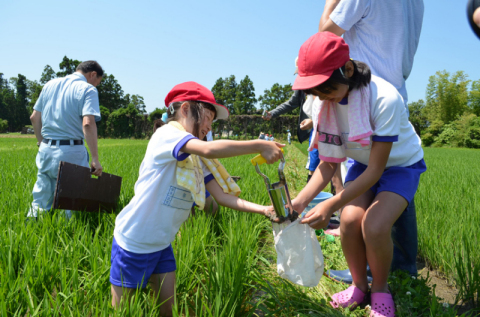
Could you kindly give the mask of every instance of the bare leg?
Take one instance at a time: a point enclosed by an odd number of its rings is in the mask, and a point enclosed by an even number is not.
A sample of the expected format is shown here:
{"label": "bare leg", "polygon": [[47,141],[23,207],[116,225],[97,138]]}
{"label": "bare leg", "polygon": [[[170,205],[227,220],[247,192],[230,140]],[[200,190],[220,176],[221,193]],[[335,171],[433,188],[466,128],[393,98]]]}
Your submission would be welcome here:
{"label": "bare leg", "polygon": [[174,305],[175,285],[175,271],[171,272],[160,274],[152,274],[149,280],[149,282],[154,292],[153,296],[154,295],[157,300],[157,304],[160,305],[160,312],[161,316],[172,316],[172,306]]}
{"label": "bare leg", "polygon": [[332,183],[335,189],[335,193],[337,194],[341,192],[344,188],[342,179],[341,170],[341,164],[337,164],[337,168],[334,175],[332,179]]}
{"label": "bare leg", "polygon": [[390,269],[393,256],[393,243],[391,237],[391,230],[393,225],[408,205],[406,200],[401,196],[392,192],[385,191],[378,194],[368,209],[362,222],[363,241],[366,247],[366,253],[372,274],[373,279],[372,288],[372,293],[378,292],[387,293],[388,291],[387,280]]}
{"label": "bare leg", "polygon": [[342,249],[349,267],[352,277],[354,283],[361,291],[366,292],[368,288],[368,285],[366,273],[367,259],[365,245],[362,233],[362,219],[363,221],[367,209],[374,197],[372,192],[370,190],[359,197],[350,202],[343,208],[340,225]]}
{"label": "bare leg", "polygon": [[112,302],[112,306],[117,309],[120,305],[121,300],[123,300],[123,302],[129,302],[131,297],[132,297],[135,292],[135,289],[129,288],[123,288],[118,286],[112,285],[111,284]]}

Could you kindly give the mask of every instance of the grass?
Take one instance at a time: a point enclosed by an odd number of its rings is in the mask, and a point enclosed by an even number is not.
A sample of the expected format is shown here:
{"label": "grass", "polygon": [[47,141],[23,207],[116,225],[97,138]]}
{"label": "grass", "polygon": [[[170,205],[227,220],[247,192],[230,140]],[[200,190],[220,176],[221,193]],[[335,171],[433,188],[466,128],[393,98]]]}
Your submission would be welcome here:
{"label": "grass", "polygon": [[[111,305],[109,277],[111,246],[115,214],[81,214],[68,223],[59,213],[49,213],[35,222],[27,222],[25,217],[31,201],[31,192],[36,176],[35,157],[37,149],[35,140],[20,138],[2,138],[0,142],[0,207],[0,316],[155,316],[158,309],[147,292],[141,292],[121,311],[113,311]],[[365,316],[365,309],[359,308],[351,312],[334,310],[327,305],[330,295],[346,287],[324,278],[316,288],[299,287],[280,279],[276,273],[275,254],[269,221],[259,216],[242,213],[223,208],[215,219],[200,212],[183,224],[173,245],[178,267],[175,316],[251,316],[257,314],[277,316]],[[101,162],[105,172],[123,176],[120,209],[133,197],[133,189],[148,140],[99,140]],[[412,280],[409,276],[398,275],[390,281],[395,288],[395,301],[400,304],[398,311],[401,316],[437,316],[455,316],[454,310],[444,308],[423,279]],[[262,180],[255,172],[249,161],[252,156],[221,160],[232,175],[240,176],[241,197],[262,204],[269,204]],[[305,182],[306,173],[303,168],[306,157],[294,146],[287,146],[287,181],[297,193]],[[346,267],[338,239],[332,243],[320,238],[326,268],[341,269]],[[465,242],[455,241],[456,245],[461,244],[465,261],[458,261],[465,278],[472,280],[476,273],[466,263],[478,263],[475,241],[469,237]],[[429,217],[421,200],[428,201],[428,193],[419,191],[417,202],[419,219]],[[262,166],[262,170],[273,180],[277,179],[276,166]],[[422,242],[425,224],[419,220]],[[449,266],[455,272],[455,256]],[[474,284],[469,284],[464,293],[469,293]],[[443,152],[432,153],[432,157],[441,156]],[[429,173],[434,173],[435,168],[429,165]],[[443,235],[436,235],[434,239],[441,240]],[[415,290],[415,297],[406,294]],[[439,193],[444,186],[436,185]],[[446,247],[441,252],[453,252]],[[463,223],[464,227],[475,225]],[[445,268],[446,263],[438,262]]]}

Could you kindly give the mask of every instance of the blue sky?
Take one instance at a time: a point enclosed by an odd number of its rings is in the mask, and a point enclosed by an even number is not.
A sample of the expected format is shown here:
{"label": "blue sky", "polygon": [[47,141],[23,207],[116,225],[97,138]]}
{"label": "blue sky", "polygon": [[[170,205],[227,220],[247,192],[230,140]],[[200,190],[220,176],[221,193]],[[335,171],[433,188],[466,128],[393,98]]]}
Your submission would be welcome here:
{"label": "blue sky", "polygon": [[[69,0],[49,1],[0,0],[0,71],[8,78],[22,74],[31,80],[39,80],[44,67],[48,63],[58,72],[58,65],[65,55],[73,59],[83,60],[96,59],[106,71],[117,78],[125,93],[138,94],[144,97],[149,112],[158,107],[163,107],[166,94],[177,83],[192,80],[211,88],[219,77],[236,76],[238,82],[247,75],[253,80],[257,96],[277,82],[281,84],[293,83],[294,60],[302,43],[318,29],[318,24],[325,1],[298,0],[292,1],[209,0],[199,1],[129,1],[119,0],[75,1]],[[412,72],[407,82],[409,102],[424,98],[429,76],[440,70],[452,72],[463,69],[473,81],[480,79],[480,42],[471,31],[466,19],[466,0],[425,0],[425,14],[420,42]]]}

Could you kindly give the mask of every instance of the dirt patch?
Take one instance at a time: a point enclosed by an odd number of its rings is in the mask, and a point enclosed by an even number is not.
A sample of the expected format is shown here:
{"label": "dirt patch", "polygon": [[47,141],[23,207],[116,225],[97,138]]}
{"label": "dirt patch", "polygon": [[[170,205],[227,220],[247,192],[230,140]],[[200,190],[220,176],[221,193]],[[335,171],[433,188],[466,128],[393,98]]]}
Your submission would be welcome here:
{"label": "dirt patch", "polygon": [[1,133],[0,136],[0,138],[35,138],[35,135],[31,134],[16,134],[18,133],[12,134],[7,134]]}
{"label": "dirt patch", "polygon": [[435,288],[435,295],[439,298],[450,305],[456,305],[458,314],[462,314],[473,310],[474,308],[471,303],[464,303],[462,302],[456,303],[456,299],[458,294],[458,290],[452,282],[440,271],[428,268],[424,261],[417,261],[417,266],[418,274],[422,277],[426,279],[428,275],[429,281],[428,279],[427,285],[431,288]]}

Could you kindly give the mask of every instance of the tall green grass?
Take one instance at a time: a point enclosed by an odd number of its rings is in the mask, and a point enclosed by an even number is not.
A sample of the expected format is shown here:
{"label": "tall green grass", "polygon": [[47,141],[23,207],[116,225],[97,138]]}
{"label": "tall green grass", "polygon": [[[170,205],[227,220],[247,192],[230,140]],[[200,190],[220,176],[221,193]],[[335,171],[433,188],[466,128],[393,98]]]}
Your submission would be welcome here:
{"label": "tall green grass", "polygon": [[421,177],[420,185],[415,199],[417,210],[418,231],[419,239],[419,253],[431,267],[442,269],[449,277],[454,278],[460,290],[459,299],[472,300],[479,304],[480,284],[480,189],[479,185],[480,175],[480,151],[465,149],[449,149],[425,148],[425,159],[428,170]]}
{"label": "tall green grass", "polygon": [[[68,223],[59,213],[47,213],[36,222],[26,221],[26,214],[31,202],[31,191],[36,178],[35,156],[37,149],[34,139],[0,139],[0,285],[0,316],[158,316],[158,306],[147,291],[139,291],[129,304],[116,311],[112,310],[109,278],[110,256],[115,214],[81,213]],[[284,316],[337,316],[343,313],[331,309],[326,304],[333,293],[343,289],[342,285],[323,279],[317,288],[305,289],[281,280],[276,273],[270,223],[261,216],[242,213],[222,208],[220,214],[214,218],[199,212],[184,223],[173,245],[177,263],[176,316],[251,316],[257,311],[265,315]],[[133,198],[133,189],[148,141],[128,140],[99,140],[100,158],[104,171],[123,176],[120,209]],[[472,281],[476,273],[466,263],[478,263],[477,239],[474,230],[476,216],[469,215],[469,221],[463,221],[468,242],[457,240],[448,249],[449,235],[434,235],[436,245],[443,245],[441,241],[447,241],[437,264],[450,269],[456,275],[456,267],[461,267],[463,279]],[[221,160],[232,175],[240,176],[241,197],[262,204],[270,203],[262,180],[255,172],[249,161],[250,156]],[[437,214],[440,203],[433,208],[425,208],[430,203],[427,195],[440,195],[444,184],[441,175],[430,186],[436,186],[431,193],[424,193],[426,183],[424,178],[417,198],[422,256],[435,259],[437,247],[427,253],[429,240],[428,226],[419,219],[430,219]],[[331,244],[321,240],[327,268],[342,268],[345,264],[338,242]],[[479,208],[472,185],[468,202],[452,204],[464,207],[466,215]],[[277,178],[276,165],[261,168],[274,182]],[[461,253],[464,260],[455,262],[455,255],[448,261],[446,253]],[[350,316],[365,316],[365,311],[358,307]],[[472,295],[471,282],[463,293]],[[445,152],[431,153],[433,160]],[[427,158],[430,173],[436,170]],[[399,293],[401,300],[407,302],[409,298]],[[288,182],[295,182],[294,175],[289,175]],[[427,302],[437,303],[436,298],[428,298]],[[434,218],[443,221],[446,216]],[[449,168],[439,168],[442,173]],[[446,226],[456,227],[455,223]]]}

